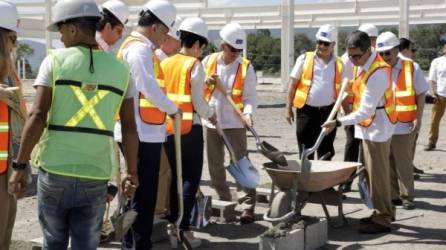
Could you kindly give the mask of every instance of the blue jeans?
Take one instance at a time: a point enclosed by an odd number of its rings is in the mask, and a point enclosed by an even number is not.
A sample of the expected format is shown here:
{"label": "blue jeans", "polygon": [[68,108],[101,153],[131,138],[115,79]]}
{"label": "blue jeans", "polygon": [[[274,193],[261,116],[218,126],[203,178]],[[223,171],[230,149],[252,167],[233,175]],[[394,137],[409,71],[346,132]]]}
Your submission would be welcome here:
{"label": "blue jeans", "polygon": [[67,249],[69,239],[71,236],[71,250],[94,250],[98,248],[100,233],[106,201],[107,181],[70,177],[49,173],[39,169],[37,188],[38,204],[38,212],[39,220],[44,236],[43,250],[60,250]]}

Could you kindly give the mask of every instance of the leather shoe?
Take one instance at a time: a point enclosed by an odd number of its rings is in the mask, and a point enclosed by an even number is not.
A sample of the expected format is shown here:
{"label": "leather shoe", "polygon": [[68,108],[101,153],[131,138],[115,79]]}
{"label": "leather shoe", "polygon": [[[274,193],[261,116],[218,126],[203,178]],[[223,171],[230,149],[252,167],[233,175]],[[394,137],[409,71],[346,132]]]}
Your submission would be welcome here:
{"label": "leather shoe", "polygon": [[402,200],[398,198],[399,199],[394,199],[392,200],[392,204],[395,206],[400,206],[404,203],[403,202]]}
{"label": "leather shoe", "polygon": [[[365,217],[360,219],[359,222],[362,224],[366,224],[375,223],[372,220],[372,216],[368,216],[370,217]],[[393,222],[395,221],[395,217],[392,217],[391,220]]]}
{"label": "leather shoe", "polygon": [[424,151],[433,151],[436,147],[436,146],[432,144],[429,144],[425,146]]}
{"label": "leather shoe", "polygon": [[424,170],[420,169],[416,167],[414,167],[413,170],[414,173],[417,174],[424,174]]}
{"label": "leather shoe", "polygon": [[402,203],[403,208],[407,210],[411,210],[415,209],[415,205],[413,201],[407,200],[403,200]]}
{"label": "leather shoe", "polygon": [[362,234],[374,234],[387,233],[391,231],[391,228],[386,226],[381,225],[374,222],[371,222],[367,224],[363,224],[358,228],[358,232]]}
{"label": "leather shoe", "polygon": [[244,210],[241,216],[240,215],[240,220],[241,224],[249,224],[254,222],[254,213],[253,209],[244,209]]}

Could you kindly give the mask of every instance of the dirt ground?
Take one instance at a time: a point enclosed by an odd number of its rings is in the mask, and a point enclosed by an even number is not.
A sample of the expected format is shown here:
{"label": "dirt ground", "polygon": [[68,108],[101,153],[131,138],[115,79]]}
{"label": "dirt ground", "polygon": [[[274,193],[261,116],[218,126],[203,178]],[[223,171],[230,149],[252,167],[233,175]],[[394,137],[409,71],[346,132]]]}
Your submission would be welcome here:
{"label": "dirt ground", "polygon": [[[392,225],[392,232],[385,235],[360,235],[356,233],[360,217],[369,216],[370,212],[363,204],[358,195],[356,182],[353,186],[353,191],[347,194],[347,198],[344,202],[344,209],[349,225],[340,229],[329,228],[328,235],[329,242],[321,249],[346,249],[350,250],[363,249],[446,249],[446,165],[441,161],[446,160],[446,128],[444,119],[441,125],[440,137],[436,151],[426,152],[422,150],[427,141],[432,106],[427,104],[423,120],[423,124],[417,145],[415,164],[426,172],[416,183],[416,209],[410,211],[398,208],[395,222]],[[287,124],[284,118],[285,93],[280,92],[280,85],[276,84],[263,84],[258,86],[259,107],[255,117],[255,127],[262,138],[286,153],[288,159],[297,159],[297,145],[295,137],[295,127]],[[270,224],[262,220],[262,216],[268,205],[260,202],[256,209],[256,223],[243,226],[236,222],[224,224],[220,223],[214,223],[196,234],[204,240],[201,249],[221,250],[225,249],[240,250],[258,249],[258,236],[269,228]],[[37,216],[36,186],[32,186],[27,197],[18,201],[18,211],[13,236],[13,249],[29,249],[28,240],[42,236]],[[261,169],[262,163],[267,162],[266,158],[256,152],[254,138],[248,136],[250,158],[261,174],[262,185],[268,185],[271,181],[265,171]],[[336,154],[333,160],[341,160],[343,155],[343,148],[345,141],[345,133],[342,129],[338,129],[335,144]],[[320,205],[308,204],[302,214],[323,217],[323,211]],[[209,174],[205,162],[203,171],[202,188],[206,194],[215,194],[209,187]],[[25,94],[28,101],[32,101],[33,91],[29,86],[31,82],[27,81]],[[170,249],[166,241],[155,245],[154,249]],[[120,249],[117,243],[106,246],[100,249]],[[336,207],[328,207],[332,215],[336,215]],[[268,79],[264,82],[273,82]],[[233,179],[229,178],[232,183]]]}

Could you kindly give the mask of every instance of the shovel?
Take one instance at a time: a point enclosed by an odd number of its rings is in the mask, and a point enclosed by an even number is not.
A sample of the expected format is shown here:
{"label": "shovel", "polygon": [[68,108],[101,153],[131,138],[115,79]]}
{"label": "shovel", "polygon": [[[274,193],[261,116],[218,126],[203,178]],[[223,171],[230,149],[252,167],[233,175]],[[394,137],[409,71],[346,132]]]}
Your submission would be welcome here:
{"label": "shovel", "polygon": [[238,184],[248,189],[255,189],[260,181],[260,177],[258,172],[256,168],[252,164],[246,156],[239,160],[237,160],[233,148],[224,132],[217,124],[216,128],[219,134],[222,136],[224,143],[228,150],[230,155],[230,160],[231,158],[230,164],[226,168],[230,174],[231,174]]}
{"label": "shovel", "polygon": [[[318,148],[326,135],[328,134],[327,129],[323,128],[320,133],[317,139],[315,144],[310,148],[303,151],[301,159],[301,166],[302,176],[308,175],[311,170],[311,162],[308,158],[308,156],[315,152]],[[341,88],[339,92],[338,97],[326,121],[330,121],[333,120],[343,101],[345,97],[344,94],[346,89],[348,85],[348,79],[344,77],[341,84]],[[304,180],[309,178],[303,178]]]}
{"label": "shovel", "polygon": [[177,183],[177,187],[178,209],[178,217],[175,223],[176,227],[177,236],[184,249],[193,250],[190,244],[180,229],[180,225],[182,220],[184,211],[183,196],[183,186],[182,173],[181,138],[181,113],[176,113],[174,120],[174,130],[175,152],[176,165]]}
{"label": "shovel", "polygon": [[[245,123],[245,124],[248,129],[253,135],[255,138],[258,151],[260,151],[265,157],[269,159],[273,162],[282,166],[288,166],[287,161],[283,153],[281,152],[276,148],[270,144],[266,142],[261,140],[254,128],[254,127],[249,125]],[[216,85],[217,89],[222,93],[240,117],[243,122],[245,120],[244,119],[243,115],[231,97],[227,93],[225,89],[221,84],[217,83]]]}

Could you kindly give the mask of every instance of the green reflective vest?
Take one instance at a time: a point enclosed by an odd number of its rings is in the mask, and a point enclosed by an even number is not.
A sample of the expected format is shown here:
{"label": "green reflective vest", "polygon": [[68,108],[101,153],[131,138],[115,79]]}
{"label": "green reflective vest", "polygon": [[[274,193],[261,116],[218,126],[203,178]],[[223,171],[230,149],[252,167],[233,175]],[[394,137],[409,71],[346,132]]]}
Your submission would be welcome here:
{"label": "green reflective vest", "polygon": [[[93,68],[90,67],[90,50],[81,46],[50,51],[52,62],[53,81],[52,86],[52,101],[46,128],[40,140],[33,153],[32,160],[34,166],[42,168],[51,173],[68,176],[102,180],[110,179],[119,165],[115,151],[115,144],[113,138],[114,118],[118,113],[127,89],[130,74],[128,66],[108,53],[98,50],[93,50]],[[89,72],[94,68],[93,73]]]}

